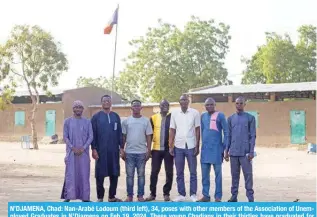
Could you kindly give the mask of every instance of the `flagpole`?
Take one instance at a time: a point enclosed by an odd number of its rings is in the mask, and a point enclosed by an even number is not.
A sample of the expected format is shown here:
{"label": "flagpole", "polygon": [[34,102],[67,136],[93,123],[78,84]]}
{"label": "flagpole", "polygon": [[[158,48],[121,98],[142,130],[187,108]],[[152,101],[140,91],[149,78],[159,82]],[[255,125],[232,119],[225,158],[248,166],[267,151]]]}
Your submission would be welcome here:
{"label": "flagpole", "polygon": [[115,42],[114,52],[113,65],[112,83],[111,96],[111,98],[114,90],[114,79],[115,73],[116,59],[116,55],[117,41],[118,25],[119,21],[118,23],[119,13],[119,3],[117,6],[117,22],[116,27]]}

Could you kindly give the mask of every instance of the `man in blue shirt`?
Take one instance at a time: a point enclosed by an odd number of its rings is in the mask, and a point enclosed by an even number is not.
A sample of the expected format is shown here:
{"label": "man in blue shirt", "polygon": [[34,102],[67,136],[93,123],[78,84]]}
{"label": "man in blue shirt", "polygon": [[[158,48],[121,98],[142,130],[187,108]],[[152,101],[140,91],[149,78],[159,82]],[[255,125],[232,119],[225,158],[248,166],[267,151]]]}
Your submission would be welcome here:
{"label": "man in blue shirt", "polygon": [[214,197],[216,202],[221,202],[222,196],[222,167],[224,152],[226,146],[228,134],[228,128],[226,119],[224,114],[215,110],[216,103],[213,98],[208,98],[205,102],[205,107],[207,111],[201,117],[202,146],[201,153],[201,159],[202,181],[203,191],[202,189],[203,196],[198,202],[210,202],[210,174],[211,167],[212,165],[215,173],[215,190]]}
{"label": "man in blue shirt", "polygon": [[246,194],[249,202],[254,202],[253,177],[252,162],[251,162],[254,156],[254,152],[256,136],[255,118],[248,113],[244,112],[245,103],[245,99],[242,97],[238,97],[235,102],[236,106],[236,112],[228,118],[228,125],[229,133],[228,144],[225,153],[225,158],[227,162],[230,155],[230,162],[232,181],[231,193],[232,195],[228,202],[237,202],[240,174],[240,168],[242,168],[243,173],[245,181]]}

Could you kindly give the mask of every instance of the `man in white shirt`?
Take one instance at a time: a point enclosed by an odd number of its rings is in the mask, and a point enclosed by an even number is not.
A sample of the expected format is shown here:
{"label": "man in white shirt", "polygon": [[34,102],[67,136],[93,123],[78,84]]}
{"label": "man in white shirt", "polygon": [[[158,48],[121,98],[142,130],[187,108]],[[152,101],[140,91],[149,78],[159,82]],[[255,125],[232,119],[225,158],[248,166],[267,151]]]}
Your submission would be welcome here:
{"label": "man in white shirt", "polygon": [[172,112],[170,126],[170,139],[169,141],[170,153],[174,156],[177,175],[176,181],[179,194],[173,201],[176,202],[181,202],[185,200],[186,194],[184,177],[185,157],[187,160],[190,173],[190,197],[193,202],[197,201],[196,191],[197,193],[197,155],[199,154],[200,132],[200,115],[198,111],[194,109],[188,107],[189,103],[188,96],[182,95],[179,101],[181,108]]}

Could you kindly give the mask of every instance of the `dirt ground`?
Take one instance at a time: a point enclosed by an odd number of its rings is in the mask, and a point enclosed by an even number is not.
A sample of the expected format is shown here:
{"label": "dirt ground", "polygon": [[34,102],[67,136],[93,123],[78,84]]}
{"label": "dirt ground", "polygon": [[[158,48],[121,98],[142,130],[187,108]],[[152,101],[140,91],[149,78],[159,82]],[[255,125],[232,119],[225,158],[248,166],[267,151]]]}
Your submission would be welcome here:
{"label": "dirt ground", "polygon": [[[0,216],[7,216],[7,202],[12,201],[59,201],[64,175],[64,165],[63,161],[65,148],[64,144],[50,145],[40,145],[40,150],[28,150],[22,149],[20,143],[8,143],[0,142],[1,151],[0,152]],[[316,201],[316,155],[308,154],[304,151],[299,151],[295,148],[257,148],[257,152],[258,156],[254,159],[254,183],[255,197],[256,201],[292,201],[298,198],[301,201]],[[223,201],[227,200],[230,196],[230,170],[228,163],[224,163],[223,170]],[[117,197],[124,198],[126,194],[124,165],[122,161],[121,166],[121,175],[118,186]],[[94,164],[92,161],[91,166],[91,199],[96,201],[95,181],[94,176]],[[239,201],[246,201],[243,176],[241,172],[240,190]],[[162,184],[164,184],[164,173],[161,173],[158,186],[158,200],[162,200]],[[149,193],[150,163],[148,163],[146,173],[146,197]],[[201,172],[199,165],[198,170],[198,195],[201,196]],[[176,181],[174,177],[174,183],[171,196],[177,196]],[[189,176],[187,167],[185,177],[187,184],[187,192],[189,189]],[[213,195],[214,186],[214,182],[211,182],[211,195]],[[108,180],[106,183],[106,193],[108,189]]]}

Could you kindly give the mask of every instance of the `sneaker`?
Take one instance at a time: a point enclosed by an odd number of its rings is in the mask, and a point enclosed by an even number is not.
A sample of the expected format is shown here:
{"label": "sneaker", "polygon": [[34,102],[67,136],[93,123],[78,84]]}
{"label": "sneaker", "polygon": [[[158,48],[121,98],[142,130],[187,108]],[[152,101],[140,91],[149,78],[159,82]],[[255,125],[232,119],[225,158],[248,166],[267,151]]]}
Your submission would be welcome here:
{"label": "sneaker", "polygon": [[184,197],[186,196],[179,195],[172,201],[175,202],[184,202],[186,198]]}
{"label": "sneaker", "polygon": [[210,197],[207,197],[204,196],[199,200],[196,202],[210,202]]}
{"label": "sneaker", "polygon": [[145,202],[145,200],[143,196],[138,196],[138,202]]}
{"label": "sneaker", "polygon": [[98,199],[97,202],[103,202],[103,199]]}
{"label": "sneaker", "polygon": [[148,202],[150,201],[154,201],[156,198],[152,195],[151,195],[144,200]]}
{"label": "sneaker", "polygon": [[62,202],[70,202],[70,200],[68,199],[66,199]]}
{"label": "sneaker", "polygon": [[190,197],[193,202],[197,202],[198,199],[196,195],[194,194],[190,196]]}
{"label": "sneaker", "polygon": [[231,197],[228,201],[229,202],[238,202],[237,198],[235,198]]}
{"label": "sneaker", "polygon": [[132,196],[128,196],[125,201],[126,202],[133,202],[133,197]]}

